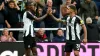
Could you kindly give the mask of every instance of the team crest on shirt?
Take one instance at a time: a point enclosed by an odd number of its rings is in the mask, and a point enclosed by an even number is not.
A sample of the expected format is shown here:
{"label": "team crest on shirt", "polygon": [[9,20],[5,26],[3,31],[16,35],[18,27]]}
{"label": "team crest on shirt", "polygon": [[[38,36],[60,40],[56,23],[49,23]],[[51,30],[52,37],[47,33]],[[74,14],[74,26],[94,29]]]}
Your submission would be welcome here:
{"label": "team crest on shirt", "polygon": [[70,23],[68,19],[67,24],[67,26],[71,26],[74,27],[75,19],[74,17]]}
{"label": "team crest on shirt", "polygon": [[80,24],[84,24],[84,21],[82,20],[80,20]]}
{"label": "team crest on shirt", "polygon": [[72,23],[67,22],[67,26],[74,26],[74,24]]}

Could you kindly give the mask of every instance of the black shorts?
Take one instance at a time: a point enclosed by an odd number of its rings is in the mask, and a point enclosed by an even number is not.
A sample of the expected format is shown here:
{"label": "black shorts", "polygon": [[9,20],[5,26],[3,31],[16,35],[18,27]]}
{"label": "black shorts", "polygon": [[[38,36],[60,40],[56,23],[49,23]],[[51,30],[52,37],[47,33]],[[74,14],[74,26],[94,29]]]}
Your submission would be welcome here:
{"label": "black shorts", "polygon": [[80,42],[76,42],[72,41],[70,42],[66,42],[65,47],[65,52],[72,52],[72,50],[80,51]]}
{"label": "black shorts", "polygon": [[35,37],[32,37],[28,35],[27,37],[23,37],[24,43],[25,50],[26,49],[36,47],[36,42]]}

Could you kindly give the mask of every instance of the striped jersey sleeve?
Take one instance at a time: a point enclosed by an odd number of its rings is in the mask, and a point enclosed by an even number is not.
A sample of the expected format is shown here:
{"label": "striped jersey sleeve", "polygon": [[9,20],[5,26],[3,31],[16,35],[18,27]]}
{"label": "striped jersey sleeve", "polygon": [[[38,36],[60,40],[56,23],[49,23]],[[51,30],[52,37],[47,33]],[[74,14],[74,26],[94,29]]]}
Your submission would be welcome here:
{"label": "striped jersey sleeve", "polygon": [[85,24],[84,23],[84,22],[81,18],[80,16],[76,16],[77,18],[77,22],[81,25]]}

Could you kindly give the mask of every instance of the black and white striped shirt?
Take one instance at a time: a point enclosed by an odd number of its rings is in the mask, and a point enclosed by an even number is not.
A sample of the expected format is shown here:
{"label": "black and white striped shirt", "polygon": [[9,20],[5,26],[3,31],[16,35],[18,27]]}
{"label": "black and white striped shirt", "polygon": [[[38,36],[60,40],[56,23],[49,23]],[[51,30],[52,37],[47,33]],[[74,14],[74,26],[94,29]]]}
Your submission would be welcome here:
{"label": "black and white striped shirt", "polygon": [[33,37],[35,37],[34,30],[34,26],[33,25],[34,21],[32,20],[35,19],[31,16],[33,15],[31,15],[26,11],[23,16],[24,27],[25,31],[24,34],[25,32],[25,36],[28,36],[29,34]]}
{"label": "black and white striped shirt", "polygon": [[34,12],[28,11],[26,11],[23,16],[24,27],[25,31],[24,34],[25,32],[25,36],[32,35],[30,36],[35,37],[34,28],[34,24],[33,24],[35,20],[43,20],[47,15],[48,14],[43,15],[43,16],[38,18],[36,17]]}
{"label": "black and white striped shirt", "polygon": [[81,25],[85,24],[84,23],[82,19],[78,16],[77,15],[71,18],[70,16],[68,16],[63,19],[66,19],[66,24],[67,22],[66,29],[66,39],[69,40],[73,40],[80,41],[80,35]]}

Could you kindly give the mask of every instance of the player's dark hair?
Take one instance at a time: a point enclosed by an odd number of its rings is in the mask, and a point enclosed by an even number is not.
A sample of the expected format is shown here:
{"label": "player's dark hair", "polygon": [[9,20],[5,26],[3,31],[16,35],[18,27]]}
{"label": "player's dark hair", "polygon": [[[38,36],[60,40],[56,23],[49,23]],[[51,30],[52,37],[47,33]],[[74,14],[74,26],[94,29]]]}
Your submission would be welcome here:
{"label": "player's dark hair", "polygon": [[76,6],[72,5],[69,5],[69,6],[75,13],[76,14],[77,14],[77,10]]}

